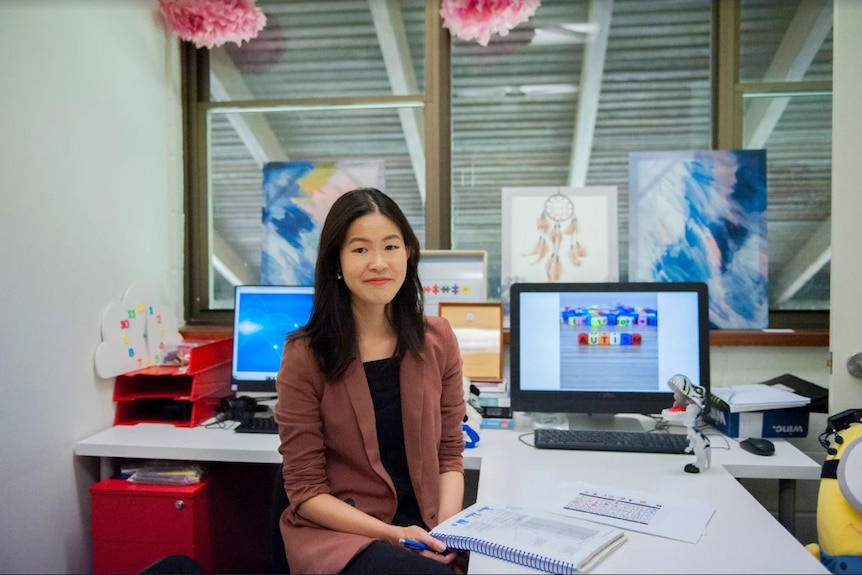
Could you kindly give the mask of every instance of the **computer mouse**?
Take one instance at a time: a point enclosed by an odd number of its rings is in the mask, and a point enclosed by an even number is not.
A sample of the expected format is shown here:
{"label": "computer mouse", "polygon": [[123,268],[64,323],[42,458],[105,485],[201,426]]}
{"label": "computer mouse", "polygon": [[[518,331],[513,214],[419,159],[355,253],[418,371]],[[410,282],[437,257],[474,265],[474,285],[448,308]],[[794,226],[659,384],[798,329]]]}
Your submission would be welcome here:
{"label": "computer mouse", "polygon": [[741,448],[751,453],[764,456],[773,455],[775,451],[774,443],[767,439],[753,437],[740,441],[739,444]]}

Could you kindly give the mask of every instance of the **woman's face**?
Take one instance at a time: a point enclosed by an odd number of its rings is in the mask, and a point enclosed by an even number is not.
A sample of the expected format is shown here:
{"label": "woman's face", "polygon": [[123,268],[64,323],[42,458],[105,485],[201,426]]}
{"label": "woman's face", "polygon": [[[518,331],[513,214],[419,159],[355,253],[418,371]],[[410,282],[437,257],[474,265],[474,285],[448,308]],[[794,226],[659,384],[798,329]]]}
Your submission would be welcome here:
{"label": "woman's face", "polygon": [[392,301],[405,280],[409,253],[398,226],[392,221],[381,214],[373,213],[356,219],[349,228],[340,255],[341,268],[344,281],[351,293],[353,305],[374,305],[384,306]]}

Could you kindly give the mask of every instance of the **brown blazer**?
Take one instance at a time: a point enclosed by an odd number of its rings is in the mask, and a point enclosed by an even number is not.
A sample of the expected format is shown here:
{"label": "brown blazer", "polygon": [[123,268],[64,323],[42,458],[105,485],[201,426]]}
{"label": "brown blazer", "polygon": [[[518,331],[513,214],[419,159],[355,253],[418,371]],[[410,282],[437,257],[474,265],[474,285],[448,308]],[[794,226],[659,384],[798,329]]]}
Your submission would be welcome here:
{"label": "brown blazer", "polygon": [[[274,414],[279,426],[286,492],[291,504],[281,517],[281,530],[291,571],[297,573],[338,573],[360,551],[373,541],[368,537],[324,529],[296,514],[295,507],[317,494],[328,493],[385,522],[392,522],[396,509],[395,489],[382,464],[378,446],[373,403],[362,363],[356,358],[339,381],[326,382],[304,340],[286,344],[277,381],[278,399]],[[400,366],[400,386],[406,451],[410,475],[424,522],[431,528],[438,523],[440,473],[452,471],[463,472],[463,435],[461,426],[465,412],[461,358],[456,338],[448,322],[443,318],[428,316],[423,359],[408,353]]]}

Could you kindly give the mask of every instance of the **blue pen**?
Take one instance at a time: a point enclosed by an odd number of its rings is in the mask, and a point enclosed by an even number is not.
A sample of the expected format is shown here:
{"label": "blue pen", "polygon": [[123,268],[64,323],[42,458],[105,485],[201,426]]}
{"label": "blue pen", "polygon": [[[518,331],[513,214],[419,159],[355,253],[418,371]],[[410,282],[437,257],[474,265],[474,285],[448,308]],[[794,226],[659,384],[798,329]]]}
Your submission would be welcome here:
{"label": "blue pen", "polygon": [[409,539],[405,539],[401,538],[398,542],[404,546],[404,547],[419,550],[432,550],[428,545],[421,542]]}

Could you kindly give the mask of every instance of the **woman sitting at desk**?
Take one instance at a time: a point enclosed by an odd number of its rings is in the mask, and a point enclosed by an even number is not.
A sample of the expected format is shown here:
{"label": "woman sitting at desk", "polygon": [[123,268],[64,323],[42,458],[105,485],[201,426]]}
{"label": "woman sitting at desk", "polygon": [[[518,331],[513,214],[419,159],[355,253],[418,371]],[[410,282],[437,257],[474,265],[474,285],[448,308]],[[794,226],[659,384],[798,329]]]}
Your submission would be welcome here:
{"label": "woman sitting at desk", "polygon": [[[460,553],[441,554],[445,546],[427,531],[462,509],[464,487],[462,421],[465,414],[460,353],[455,336],[446,319],[423,316],[423,291],[418,277],[419,241],[396,202],[376,189],[359,189],[344,194],[332,206],[323,225],[316,267],[313,309],[308,324],[291,335],[286,342],[277,381],[278,399],[275,412],[280,434],[285,486],[290,504],[280,520],[290,570],[302,573],[450,573],[463,567]],[[428,550],[407,549],[404,541],[428,546]]]}

